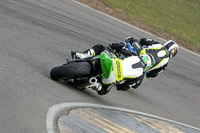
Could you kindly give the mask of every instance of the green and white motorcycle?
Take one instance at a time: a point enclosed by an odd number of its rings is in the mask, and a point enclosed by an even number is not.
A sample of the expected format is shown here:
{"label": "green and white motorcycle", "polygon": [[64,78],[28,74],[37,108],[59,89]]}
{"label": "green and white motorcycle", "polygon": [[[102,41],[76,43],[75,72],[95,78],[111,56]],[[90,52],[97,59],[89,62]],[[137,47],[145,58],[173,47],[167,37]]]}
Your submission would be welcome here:
{"label": "green and white motorcycle", "polygon": [[[91,58],[81,59],[74,59],[68,60],[67,58],[67,63],[60,66],[55,67],[51,69],[50,74],[51,78],[54,80],[61,81],[63,80],[68,82],[68,83],[81,90],[87,88],[88,85],[94,84],[98,81],[103,77],[107,79],[110,75],[113,69],[112,60],[112,58],[116,58],[115,54],[112,53],[106,50],[99,55]],[[96,65],[98,61],[98,65],[100,60],[100,67],[101,71],[98,71],[99,68],[97,69]]]}

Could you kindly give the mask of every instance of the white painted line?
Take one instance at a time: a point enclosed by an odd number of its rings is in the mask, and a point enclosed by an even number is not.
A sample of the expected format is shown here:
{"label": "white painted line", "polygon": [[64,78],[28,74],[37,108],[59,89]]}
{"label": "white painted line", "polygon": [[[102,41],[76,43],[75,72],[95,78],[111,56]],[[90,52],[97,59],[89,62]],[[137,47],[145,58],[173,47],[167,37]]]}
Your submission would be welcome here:
{"label": "white painted line", "polygon": [[[90,9],[101,14],[113,19],[122,23],[136,29],[140,31],[150,35],[155,36],[161,40],[163,41],[167,41],[166,40],[155,35],[149,32],[143,30],[139,28],[127,23],[123,21],[113,17],[100,11],[94,9],[88,6],[77,1],[73,0],[74,2],[85,7]],[[183,47],[179,47],[187,51],[188,52],[193,54],[197,56],[200,56],[200,55],[189,50]]]}
{"label": "white painted line", "polygon": [[67,115],[70,111],[70,110],[78,108],[87,108],[106,109],[120,111],[131,113],[132,113],[145,116],[168,122],[176,124],[190,128],[200,131],[200,129],[199,129],[195,127],[178,122],[171,120],[167,119],[157,116],[145,113],[123,108],[108,106],[95,104],[87,103],[81,103],[73,102],[71,103],[62,103],[51,106],[48,110],[46,118],[46,122],[47,132],[50,133],[58,133],[57,121],[59,117],[63,115]]}

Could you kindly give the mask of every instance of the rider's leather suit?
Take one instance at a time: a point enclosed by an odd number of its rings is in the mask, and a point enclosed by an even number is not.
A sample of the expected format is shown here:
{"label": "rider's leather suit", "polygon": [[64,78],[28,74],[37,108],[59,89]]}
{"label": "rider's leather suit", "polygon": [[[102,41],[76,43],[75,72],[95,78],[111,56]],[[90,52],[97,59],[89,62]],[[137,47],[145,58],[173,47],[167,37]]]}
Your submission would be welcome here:
{"label": "rider's leather suit", "polygon": [[[143,71],[145,67],[145,64],[141,58],[137,56],[134,52],[127,49],[121,44],[119,43],[114,43],[110,46],[114,49],[116,49],[116,51],[123,54],[125,56],[121,59],[117,58],[113,58],[113,70],[109,78],[108,79],[104,78],[101,80],[102,88],[100,91],[96,91],[98,92],[98,94],[102,95],[107,94],[110,90],[112,86],[113,83],[117,83],[117,90],[126,90],[130,88],[133,89],[137,88],[141,83],[144,76],[144,72]],[[108,49],[106,47],[100,44],[98,44],[92,47],[93,51],[94,49],[95,55],[101,54],[100,53],[106,49]]]}
{"label": "rider's leather suit", "polygon": [[169,53],[167,49],[168,48],[166,48],[158,42],[152,39],[145,38],[141,38],[139,42],[138,40],[132,37],[128,37],[125,42],[128,43],[130,43],[135,49],[139,55],[140,56],[144,54],[148,54],[151,55],[153,63],[153,65],[149,71],[146,75],[147,78],[153,78],[155,77],[167,67],[169,59]]}

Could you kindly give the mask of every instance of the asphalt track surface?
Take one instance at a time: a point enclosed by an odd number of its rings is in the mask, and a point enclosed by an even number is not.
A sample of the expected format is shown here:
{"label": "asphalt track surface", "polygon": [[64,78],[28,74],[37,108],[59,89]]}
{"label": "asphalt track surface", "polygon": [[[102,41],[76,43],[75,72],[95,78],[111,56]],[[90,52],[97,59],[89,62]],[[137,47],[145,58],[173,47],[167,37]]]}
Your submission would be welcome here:
{"label": "asphalt track surface", "polygon": [[100,96],[91,90],[80,91],[73,88],[64,83],[59,83],[50,79],[49,72],[52,67],[65,63],[65,59],[70,57],[70,50],[81,51],[87,49],[98,43],[105,44],[122,41],[129,36],[133,36],[136,38],[146,37],[153,38],[161,42],[165,42],[162,39],[98,12],[86,7],[71,0],[1,0],[0,3],[0,92],[0,132],[17,133],[42,133],[46,132],[46,115],[49,107],[56,104],[71,102],[83,102],[125,108],[155,115],[190,125],[195,127],[200,128],[200,63],[200,56],[190,52],[181,48],[179,53],[176,58],[172,59],[166,71],[161,74],[156,78],[151,80],[145,79],[139,89],[135,90],[129,90],[125,92],[117,91],[114,87],[106,96]]}

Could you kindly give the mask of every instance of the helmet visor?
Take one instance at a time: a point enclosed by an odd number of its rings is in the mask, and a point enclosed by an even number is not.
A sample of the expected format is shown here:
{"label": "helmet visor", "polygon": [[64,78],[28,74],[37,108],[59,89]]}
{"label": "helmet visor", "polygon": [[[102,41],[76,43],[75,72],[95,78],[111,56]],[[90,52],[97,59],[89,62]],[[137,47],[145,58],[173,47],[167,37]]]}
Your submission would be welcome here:
{"label": "helmet visor", "polygon": [[175,47],[176,48],[172,49],[171,54],[173,58],[177,53],[177,48]]}

